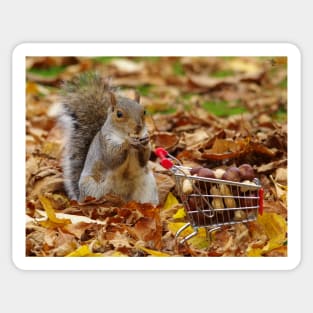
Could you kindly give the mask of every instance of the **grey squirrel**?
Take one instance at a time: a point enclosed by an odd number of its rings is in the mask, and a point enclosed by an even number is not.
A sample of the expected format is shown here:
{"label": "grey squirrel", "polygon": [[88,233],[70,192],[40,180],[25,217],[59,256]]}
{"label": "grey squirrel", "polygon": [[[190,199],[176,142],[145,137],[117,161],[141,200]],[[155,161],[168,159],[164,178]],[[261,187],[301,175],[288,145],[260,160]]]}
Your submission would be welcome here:
{"label": "grey squirrel", "polygon": [[65,144],[63,160],[64,184],[69,197],[82,202],[88,196],[99,198],[107,194],[116,194],[126,201],[134,200],[141,203],[148,202],[158,205],[158,194],[154,175],[148,166],[151,150],[148,133],[145,123],[145,110],[139,103],[139,96],[137,92],[134,100],[118,95],[112,86],[110,80],[94,73],[81,75],[63,84],[62,93],[62,107],[59,117],[59,121],[64,131],[65,139]]}

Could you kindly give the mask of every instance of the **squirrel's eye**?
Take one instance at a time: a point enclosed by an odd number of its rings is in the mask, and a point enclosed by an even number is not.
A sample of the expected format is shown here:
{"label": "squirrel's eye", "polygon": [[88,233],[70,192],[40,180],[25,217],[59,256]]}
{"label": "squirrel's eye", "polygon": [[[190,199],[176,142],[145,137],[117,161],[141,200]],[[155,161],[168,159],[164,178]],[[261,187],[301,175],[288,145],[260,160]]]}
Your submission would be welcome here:
{"label": "squirrel's eye", "polygon": [[146,114],[146,110],[144,110],[143,113],[144,117]]}
{"label": "squirrel's eye", "polygon": [[124,117],[123,116],[123,112],[119,110],[117,110],[116,114],[118,118]]}

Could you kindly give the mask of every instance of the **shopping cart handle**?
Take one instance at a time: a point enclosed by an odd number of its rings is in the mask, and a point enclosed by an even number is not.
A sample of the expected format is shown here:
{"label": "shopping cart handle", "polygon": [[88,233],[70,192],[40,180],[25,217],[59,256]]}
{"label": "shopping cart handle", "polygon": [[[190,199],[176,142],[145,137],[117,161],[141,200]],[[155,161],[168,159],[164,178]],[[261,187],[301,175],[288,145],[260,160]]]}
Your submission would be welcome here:
{"label": "shopping cart handle", "polygon": [[263,205],[264,194],[264,190],[265,189],[261,188],[259,190],[259,215],[263,215],[264,206]]}
{"label": "shopping cart handle", "polygon": [[156,155],[160,158],[164,158],[168,156],[168,151],[161,147],[157,147],[159,148],[156,148],[154,152],[155,152]]}
{"label": "shopping cart handle", "polygon": [[160,163],[164,168],[169,169],[173,167],[173,162],[169,159],[166,157],[169,155],[167,151],[164,148],[160,147],[158,148],[156,148],[154,152],[160,159]]}

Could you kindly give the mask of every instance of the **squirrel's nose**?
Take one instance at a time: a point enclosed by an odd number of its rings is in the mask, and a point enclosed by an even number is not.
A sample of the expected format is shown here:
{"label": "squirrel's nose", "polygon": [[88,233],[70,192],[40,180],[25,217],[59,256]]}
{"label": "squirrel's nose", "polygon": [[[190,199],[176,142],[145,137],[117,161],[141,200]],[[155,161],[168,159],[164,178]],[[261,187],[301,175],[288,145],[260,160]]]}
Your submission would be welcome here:
{"label": "squirrel's nose", "polygon": [[136,135],[137,133],[138,135],[141,131],[143,127],[141,124],[137,124],[135,128]]}

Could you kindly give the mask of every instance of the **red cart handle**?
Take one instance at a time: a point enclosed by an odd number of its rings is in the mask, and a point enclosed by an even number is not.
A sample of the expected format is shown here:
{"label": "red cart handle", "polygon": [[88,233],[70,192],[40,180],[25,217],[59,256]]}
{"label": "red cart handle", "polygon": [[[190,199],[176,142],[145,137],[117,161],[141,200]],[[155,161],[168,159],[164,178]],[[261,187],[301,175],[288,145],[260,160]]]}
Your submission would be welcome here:
{"label": "red cart handle", "polygon": [[167,157],[169,154],[164,148],[160,147],[158,148],[156,148],[154,152],[160,159],[161,160],[160,163],[164,168],[169,169],[173,167],[173,162],[169,159]]}
{"label": "red cart handle", "polygon": [[264,208],[263,205],[264,194],[264,190],[265,189],[261,188],[259,190],[259,215],[262,215],[263,213]]}

